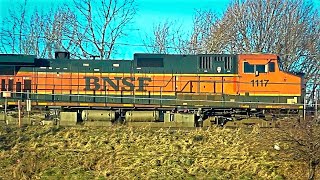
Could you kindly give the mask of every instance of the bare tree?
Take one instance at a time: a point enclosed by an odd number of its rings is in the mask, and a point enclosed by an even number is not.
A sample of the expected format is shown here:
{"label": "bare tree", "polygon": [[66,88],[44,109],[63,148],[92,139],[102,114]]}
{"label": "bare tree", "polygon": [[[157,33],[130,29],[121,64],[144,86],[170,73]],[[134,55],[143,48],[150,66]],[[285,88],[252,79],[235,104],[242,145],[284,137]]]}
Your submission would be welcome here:
{"label": "bare tree", "polygon": [[10,17],[5,18],[1,31],[0,51],[6,53],[15,53],[34,54],[40,57],[53,57],[54,51],[61,50],[69,51],[74,56],[80,58],[90,58],[90,56],[98,56],[102,59],[109,59],[112,53],[115,53],[116,47],[116,42],[122,37],[126,35],[126,28],[130,23],[136,11],[134,0],[125,0],[121,1],[115,0],[90,0],[74,1],[74,4],[68,5],[63,5],[56,8],[52,8],[47,12],[35,10],[28,12],[26,8],[27,0],[25,0],[17,10],[10,11]]}
{"label": "bare tree", "polygon": [[195,13],[193,23],[193,27],[190,39],[189,40],[189,54],[206,53],[207,51],[206,45],[210,36],[211,30],[218,19],[217,14],[210,10],[203,11],[199,10],[198,9]]}
{"label": "bare tree", "polygon": [[[302,0],[285,0],[287,1],[277,0],[272,1],[260,0],[256,1],[252,0],[246,0],[244,1],[234,1],[228,8],[219,22],[213,25],[211,38],[213,41],[208,41],[208,50],[213,51],[222,51],[242,53],[245,52],[272,52],[285,55],[302,55],[311,50],[314,38],[318,31],[317,23],[319,17],[313,8],[313,5]],[[284,64],[285,68],[290,68],[291,61],[287,60]]]}
{"label": "bare tree", "polygon": [[311,119],[313,120],[309,120],[301,122],[295,122],[291,121],[284,124],[279,128],[272,131],[268,136],[269,137],[280,146],[279,153],[279,157],[281,158],[288,159],[286,158],[292,159],[301,160],[306,163],[309,170],[308,175],[308,179],[312,180],[316,179],[316,171],[319,165],[320,161],[320,136],[319,132],[320,128],[319,122],[315,119]]}
{"label": "bare tree", "polygon": [[69,6],[62,6],[60,7],[59,7],[55,10],[52,9],[48,14],[54,14],[46,17],[48,23],[47,23],[45,27],[44,36],[46,40],[46,48],[48,55],[49,58],[52,58],[55,51],[61,51],[59,50],[67,51],[71,51],[71,47],[73,47],[73,41],[77,32],[77,29],[72,28],[76,21],[77,21],[76,16],[71,10],[70,8],[63,8]]}
{"label": "bare tree", "polygon": [[165,54],[172,53],[180,53],[184,50],[181,47],[184,42],[182,35],[183,34],[181,26],[177,21],[168,21],[168,20],[164,22],[160,22],[159,24],[153,26],[152,34],[151,36],[147,34],[146,36],[146,40],[144,40],[144,43],[148,52],[159,53]]}
{"label": "bare tree", "polygon": [[26,10],[27,0],[25,0],[21,3],[16,5],[18,6],[18,7],[16,11],[14,11],[10,9],[9,12],[9,17],[5,18],[4,19],[2,23],[1,32],[1,42],[0,47],[2,52],[9,53],[22,53],[23,51],[23,47],[22,49],[24,36],[23,34],[25,31],[27,27],[25,23],[26,17]]}
{"label": "bare tree", "polygon": [[[169,50],[168,49],[169,46],[170,26],[169,24],[173,24],[166,21],[168,22],[166,22],[162,24],[161,23],[153,27],[153,36],[149,38],[147,34],[147,39],[149,39],[149,42],[144,41],[145,44],[148,51],[149,51],[149,47],[153,53],[160,53],[167,54]],[[150,43],[150,47],[148,44],[146,43]]]}
{"label": "bare tree", "polygon": [[98,56],[102,59],[109,59],[111,55],[115,50],[117,40],[122,37],[126,35],[126,28],[130,23],[134,16],[136,12],[136,8],[134,0],[125,0],[121,1],[115,0],[82,0],[80,1],[74,1],[75,9],[77,14],[76,21],[71,28],[77,33],[71,33],[68,38],[71,40],[74,45],[70,50],[73,55],[80,58],[88,58],[91,56]]}
{"label": "bare tree", "polygon": [[74,20],[75,16],[69,9],[63,9],[58,7],[57,9],[51,8],[49,12],[46,13],[35,10],[32,15],[30,19],[30,23],[28,25],[28,29],[25,33],[25,40],[23,41],[24,47],[24,54],[34,54],[40,57],[46,57],[53,58],[54,52],[58,50],[68,50],[63,46],[68,44],[62,42],[65,40],[66,41],[69,39],[65,39],[65,34],[70,33],[67,31],[65,31],[70,21]]}
{"label": "bare tree", "polygon": [[68,9],[56,8],[52,7],[48,12],[40,11],[36,8],[32,10],[26,8],[27,4],[27,0],[22,3],[18,4],[19,8],[14,10],[9,10],[9,17],[5,18],[2,24],[1,30],[0,51],[4,53],[10,53],[29,54],[36,55],[39,57],[48,57],[52,58],[55,50],[63,49],[62,45],[62,41],[65,33],[64,30],[68,22],[74,19],[74,14]]}
{"label": "bare tree", "polygon": [[211,11],[206,11],[196,10],[193,21],[193,25],[191,29],[184,30],[182,25],[177,20],[161,22],[153,27],[153,34],[150,36],[147,35],[144,43],[148,50],[157,53],[170,53],[189,54],[206,53],[205,43],[210,35],[212,25],[217,19],[216,14]]}
{"label": "bare tree", "polygon": [[308,88],[312,93],[319,85],[319,71],[320,67],[319,58],[319,43],[320,21],[318,11],[310,1],[298,0],[275,0],[271,1],[265,0],[245,0],[243,1],[233,1],[229,6],[220,20],[213,24],[211,30],[211,34],[208,41],[206,41],[206,47],[208,52],[215,53],[243,53],[250,52],[275,53],[281,55],[281,61],[283,70],[288,71],[299,71],[305,73],[305,77],[309,85]]}

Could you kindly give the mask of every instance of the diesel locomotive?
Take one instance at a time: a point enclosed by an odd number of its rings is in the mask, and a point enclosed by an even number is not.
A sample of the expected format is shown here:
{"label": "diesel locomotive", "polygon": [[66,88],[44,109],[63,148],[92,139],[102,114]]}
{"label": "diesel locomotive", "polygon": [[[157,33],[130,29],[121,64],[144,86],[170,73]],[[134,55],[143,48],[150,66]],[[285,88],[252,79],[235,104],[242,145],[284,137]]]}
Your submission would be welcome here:
{"label": "diesel locomotive", "polygon": [[[155,124],[163,126],[209,126],[213,124],[234,125],[240,122],[255,123],[259,121],[248,121],[249,117],[261,120],[270,126],[274,126],[273,120],[278,112],[296,114],[303,109],[302,105],[304,94],[304,83],[301,75],[283,71],[278,56],[274,54],[209,54],[187,55],[159,54],[145,54],[141,53],[135,54],[133,60],[118,60],[70,59],[69,52],[55,52],[55,59],[44,59],[29,55],[0,54],[0,61],[1,105],[16,106],[19,99],[24,106],[28,102],[34,107],[44,106],[49,107],[62,107],[61,121],[70,118],[79,123],[106,122],[110,124],[119,121],[136,124]],[[265,117],[271,117],[272,121],[267,121]],[[67,112],[74,113],[68,115]]]}

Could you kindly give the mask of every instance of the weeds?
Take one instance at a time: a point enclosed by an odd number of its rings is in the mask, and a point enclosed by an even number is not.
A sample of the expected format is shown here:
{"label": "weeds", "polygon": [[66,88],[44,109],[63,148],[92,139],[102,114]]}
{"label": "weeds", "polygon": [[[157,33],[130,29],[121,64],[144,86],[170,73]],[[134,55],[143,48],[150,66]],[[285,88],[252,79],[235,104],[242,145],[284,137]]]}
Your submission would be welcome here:
{"label": "weeds", "polygon": [[23,130],[15,128],[2,127],[0,133],[0,179],[47,179],[155,179],[280,179],[299,179],[299,174],[305,168],[300,162],[277,159],[277,153],[263,141],[263,135],[259,133],[247,133],[247,131],[216,128],[212,128],[208,130],[179,130],[118,127],[106,128],[85,128],[81,127],[71,128],[39,127],[27,127]]}

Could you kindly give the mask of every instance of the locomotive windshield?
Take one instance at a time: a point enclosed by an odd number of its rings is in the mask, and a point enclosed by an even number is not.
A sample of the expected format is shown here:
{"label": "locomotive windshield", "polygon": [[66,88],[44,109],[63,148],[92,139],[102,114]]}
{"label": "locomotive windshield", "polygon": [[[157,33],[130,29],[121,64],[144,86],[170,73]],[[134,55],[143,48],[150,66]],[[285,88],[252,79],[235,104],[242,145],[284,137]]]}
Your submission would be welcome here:
{"label": "locomotive windshield", "polygon": [[256,72],[256,71],[260,73],[275,72],[275,64],[274,62],[270,62],[266,64],[251,64],[247,62],[244,62],[244,73],[252,73]]}
{"label": "locomotive windshield", "polygon": [[269,62],[268,64],[269,72],[275,72],[275,63],[273,62]]}

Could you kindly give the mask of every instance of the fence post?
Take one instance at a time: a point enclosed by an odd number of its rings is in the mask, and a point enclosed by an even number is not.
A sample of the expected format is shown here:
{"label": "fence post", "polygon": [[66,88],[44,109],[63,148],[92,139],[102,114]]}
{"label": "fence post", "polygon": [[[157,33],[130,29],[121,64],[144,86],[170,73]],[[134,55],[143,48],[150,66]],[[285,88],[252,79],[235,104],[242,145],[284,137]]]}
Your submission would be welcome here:
{"label": "fence post", "polygon": [[18,100],[18,123],[20,129],[22,127],[21,116],[21,100]]}

